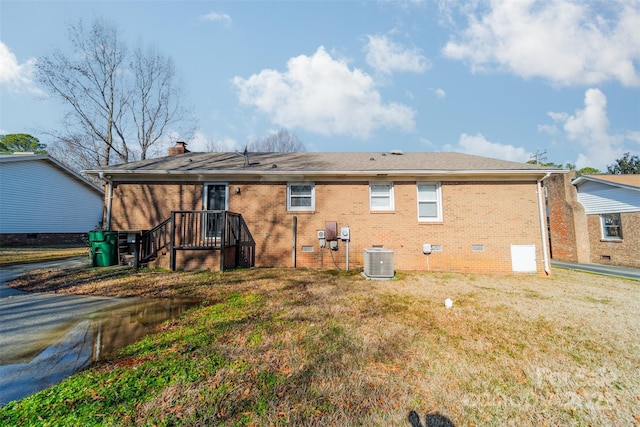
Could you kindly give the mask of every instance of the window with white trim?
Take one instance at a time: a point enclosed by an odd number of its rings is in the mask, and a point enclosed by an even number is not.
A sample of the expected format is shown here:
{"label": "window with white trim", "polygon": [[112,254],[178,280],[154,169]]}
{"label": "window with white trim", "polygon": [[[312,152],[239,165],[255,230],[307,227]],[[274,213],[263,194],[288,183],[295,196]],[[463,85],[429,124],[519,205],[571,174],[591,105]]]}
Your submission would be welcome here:
{"label": "window with white trim", "polygon": [[441,188],[440,183],[417,183],[418,220],[420,222],[438,222],[442,221],[442,209]]}
{"label": "window with white trim", "polygon": [[315,211],[315,185],[312,183],[289,183],[287,186],[287,211]]}
{"label": "window with white trim", "polygon": [[607,214],[602,214],[600,215],[602,230],[602,238],[605,240],[622,240],[622,228],[621,217],[620,213],[611,213]]}
{"label": "window with white trim", "polygon": [[370,186],[370,211],[394,211],[394,198],[393,183],[372,183]]}

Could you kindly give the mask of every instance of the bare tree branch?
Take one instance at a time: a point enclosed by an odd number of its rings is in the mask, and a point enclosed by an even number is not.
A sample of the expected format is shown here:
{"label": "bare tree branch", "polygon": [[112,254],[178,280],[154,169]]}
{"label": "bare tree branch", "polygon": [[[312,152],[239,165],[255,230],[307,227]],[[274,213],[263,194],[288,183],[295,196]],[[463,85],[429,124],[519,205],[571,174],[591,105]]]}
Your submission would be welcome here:
{"label": "bare tree branch", "polygon": [[59,151],[67,156],[77,155],[79,164],[94,162],[86,167],[109,165],[114,162],[124,162],[148,156],[150,148],[166,139],[170,129],[188,141],[193,134],[196,126],[189,109],[184,108],[181,91],[174,85],[175,73],[173,62],[152,49],[145,51],[138,47],[130,56],[126,45],[119,40],[117,27],[102,20],[97,20],[87,29],[81,21],[68,27],[68,38],[74,51],[73,55],[67,55],[57,50],[37,62],[38,80],[70,108],[63,121],[64,130],[50,132],[56,139]]}
{"label": "bare tree branch", "polygon": [[280,129],[278,132],[259,141],[253,142],[248,145],[248,150],[255,152],[302,152],[306,151],[304,144],[300,141],[296,135],[284,129]]}

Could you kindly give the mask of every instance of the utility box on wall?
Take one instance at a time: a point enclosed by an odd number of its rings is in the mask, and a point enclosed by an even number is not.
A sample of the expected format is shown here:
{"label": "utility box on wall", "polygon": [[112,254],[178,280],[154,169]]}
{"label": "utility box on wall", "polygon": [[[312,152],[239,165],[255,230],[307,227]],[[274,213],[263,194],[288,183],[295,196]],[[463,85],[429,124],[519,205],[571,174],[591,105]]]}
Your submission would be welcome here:
{"label": "utility box on wall", "polygon": [[371,278],[394,278],[393,251],[388,249],[380,248],[369,248],[364,250],[364,275]]}
{"label": "utility box on wall", "polygon": [[325,223],[325,239],[328,241],[334,241],[338,240],[338,229],[337,222],[333,221],[328,221],[326,222]]}

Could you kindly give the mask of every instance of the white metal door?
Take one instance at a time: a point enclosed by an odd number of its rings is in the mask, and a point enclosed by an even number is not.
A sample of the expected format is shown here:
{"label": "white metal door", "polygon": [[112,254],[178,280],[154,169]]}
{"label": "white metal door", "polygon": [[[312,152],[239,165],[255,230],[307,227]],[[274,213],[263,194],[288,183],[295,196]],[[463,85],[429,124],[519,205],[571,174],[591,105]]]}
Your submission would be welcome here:
{"label": "white metal door", "polygon": [[535,245],[511,245],[512,271],[515,272],[537,272],[536,257],[536,250]]}

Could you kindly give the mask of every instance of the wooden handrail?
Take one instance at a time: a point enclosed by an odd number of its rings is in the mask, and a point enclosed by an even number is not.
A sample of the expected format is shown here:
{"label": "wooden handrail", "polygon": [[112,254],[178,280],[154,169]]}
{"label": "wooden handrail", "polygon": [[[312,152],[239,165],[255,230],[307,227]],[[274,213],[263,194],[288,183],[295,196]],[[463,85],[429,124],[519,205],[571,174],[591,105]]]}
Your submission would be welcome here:
{"label": "wooden handrail", "polygon": [[157,256],[158,252],[165,248],[169,248],[170,254],[170,267],[175,270],[175,258],[176,250],[191,249],[212,249],[221,251],[221,270],[225,269],[225,247],[236,246],[234,266],[252,267],[255,263],[255,242],[244,219],[241,214],[225,211],[215,211],[211,210],[195,211],[172,211],[170,217],[152,229],[141,234],[139,259],[142,264]]}

